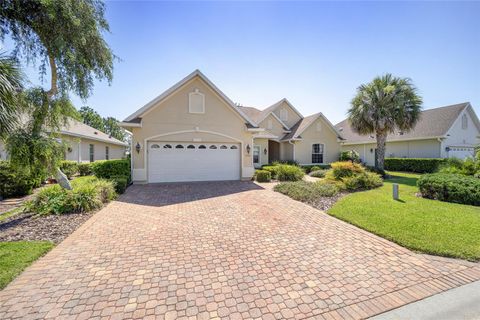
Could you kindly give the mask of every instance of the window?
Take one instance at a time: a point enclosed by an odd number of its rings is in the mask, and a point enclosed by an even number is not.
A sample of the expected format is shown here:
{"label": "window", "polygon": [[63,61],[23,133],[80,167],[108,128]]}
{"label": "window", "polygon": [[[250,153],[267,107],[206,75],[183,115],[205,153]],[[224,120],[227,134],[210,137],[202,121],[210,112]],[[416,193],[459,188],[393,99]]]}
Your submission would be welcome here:
{"label": "window", "polygon": [[[154,144],[150,146],[152,147],[150,148],[154,149],[158,149],[161,147],[157,144]],[[166,147],[165,145],[164,148]]]}
{"label": "window", "polygon": [[465,113],[462,117],[462,129],[464,129],[464,130],[468,128],[468,118],[466,114]]}
{"label": "window", "polygon": [[323,163],[324,149],[324,145],[322,144],[318,144],[318,143],[312,145],[312,163]]}
{"label": "window", "polygon": [[253,149],[253,163],[255,164],[259,164],[260,160],[260,146],[254,146]]}
{"label": "window", "polygon": [[234,145],[229,148],[231,149],[237,149],[237,146],[234,146]]}
{"label": "window", "polygon": [[193,145],[189,145],[188,144],[187,149],[195,149],[195,146]]}
{"label": "window", "polygon": [[206,146],[205,145],[201,145],[197,148],[200,149],[206,149]]}
{"label": "window", "polygon": [[184,146],[179,144],[178,146],[177,144],[175,148],[178,149],[183,149],[184,147]]}
{"label": "window", "polygon": [[94,146],[93,144],[89,144],[89,158],[90,162],[94,162]]}
{"label": "window", "polygon": [[[163,148],[170,149],[173,147],[169,144],[167,144],[163,146]],[[152,147],[153,149],[153,146]]]}
{"label": "window", "polygon": [[109,160],[109,148],[107,145],[105,148],[105,159],[108,160]]}
{"label": "window", "polygon": [[273,123],[271,119],[270,118],[267,122],[267,129],[271,130],[273,127]]}
{"label": "window", "polygon": [[194,89],[196,91],[189,93],[189,112],[192,113],[205,113],[205,98],[204,94],[200,93],[198,89]]}
{"label": "window", "polygon": [[283,121],[287,121],[288,119],[288,113],[286,109],[281,109],[280,112],[280,119]]}
{"label": "window", "polygon": [[223,145],[219,148],[222,149],[227,149],[227,146]]}
{"label": "window", "polygon": [[212,145],[208,148],[211,149],[217,149],[217,146],[213,145]]}

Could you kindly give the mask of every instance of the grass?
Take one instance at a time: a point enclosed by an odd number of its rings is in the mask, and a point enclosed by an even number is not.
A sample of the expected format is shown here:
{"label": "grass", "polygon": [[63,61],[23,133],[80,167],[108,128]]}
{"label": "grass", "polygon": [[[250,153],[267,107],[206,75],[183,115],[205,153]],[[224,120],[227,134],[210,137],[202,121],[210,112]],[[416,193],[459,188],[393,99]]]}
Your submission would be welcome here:
{"label": "grass", "polygon": [[18,242],[0,242],[0,289],[2,289],[27,267],[34,261],[50,250],[54,246],[53,243],[46,241],[34,241],[30,242],[24,241]]}
{"label": "grass", "polygon": [[22,206],[19,207],[15,208],[5,212],[1,214],[0,215],[0,222],[1,222],[6,219],[16,215],[24,211]]}
{"label": "grass", "polygon": [[[425,253],[474,261],[480,260],[480,207],[436,201],[417,197],[418,190],[416,183],[420,175],[407,173],[391,172],[391,178],[386,179],[383,187],[368,191],[350,194],[339,200],[328,212],[331,215],[413,250]],[[392,183],[398,183],[400,191],[400,201],[392,200]]]}

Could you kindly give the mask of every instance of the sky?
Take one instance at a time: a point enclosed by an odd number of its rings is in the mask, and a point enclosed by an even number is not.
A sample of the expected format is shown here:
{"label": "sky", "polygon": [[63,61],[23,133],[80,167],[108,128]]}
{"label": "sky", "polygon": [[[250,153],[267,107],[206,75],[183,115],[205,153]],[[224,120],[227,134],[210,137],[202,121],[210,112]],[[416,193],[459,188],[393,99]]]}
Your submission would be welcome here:
{"label": "sky", "polygon": [[[112,116],[122,120],[198,68],[234,102],[263,109],[286,97],[304,116],[321,111],[333,124],[343,120],[358,86],[386,73],[411,78],[423,98],[425,109],[470,101],[480,117],[480,2],[285,2],[199,2],[121,1],[106,1],[106,15],[111,31],[104,37],[119,59],[115,62],[113,83],[97,82],[92,95],[85,102],[72,95],[75,106],[89,105],[103,116]],[[38,70],[31,66],[25,66],[27,75],[33,83],[39,83]],[[6,41],[4,51],[11,49],[12,42]]]}

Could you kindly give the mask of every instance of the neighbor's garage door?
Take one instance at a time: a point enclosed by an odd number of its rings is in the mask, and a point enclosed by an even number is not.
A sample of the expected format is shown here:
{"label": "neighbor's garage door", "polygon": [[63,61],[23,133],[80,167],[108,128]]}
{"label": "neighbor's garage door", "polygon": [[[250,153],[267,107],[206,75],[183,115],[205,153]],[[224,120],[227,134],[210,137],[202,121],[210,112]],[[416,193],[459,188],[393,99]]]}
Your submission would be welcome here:
{"label": "neighbor's garage door", "polygon": [[174,142],[148,142],[148,179],[149,183],[162,182],[203,181],[228,180],[240,180],[240,145],[229,143],[196,143]]}
{"label": "neighbor's garage door", "polygon": [[450,147],[448,154],[448,157],[451,158],[455,158],[464,159],[468,157],[474,157],[475,152],[473,147]]}

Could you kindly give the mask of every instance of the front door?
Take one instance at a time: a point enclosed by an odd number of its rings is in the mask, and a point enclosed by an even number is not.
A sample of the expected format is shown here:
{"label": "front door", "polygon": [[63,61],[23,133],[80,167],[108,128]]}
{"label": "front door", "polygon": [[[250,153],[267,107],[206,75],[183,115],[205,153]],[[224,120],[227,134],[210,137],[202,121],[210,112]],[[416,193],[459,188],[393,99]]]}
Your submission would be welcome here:
{"label": "front door", "polygon": [[260,167],[260,146],[254,146],[253,149],[253,163],[256,168]]}

